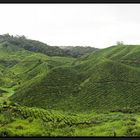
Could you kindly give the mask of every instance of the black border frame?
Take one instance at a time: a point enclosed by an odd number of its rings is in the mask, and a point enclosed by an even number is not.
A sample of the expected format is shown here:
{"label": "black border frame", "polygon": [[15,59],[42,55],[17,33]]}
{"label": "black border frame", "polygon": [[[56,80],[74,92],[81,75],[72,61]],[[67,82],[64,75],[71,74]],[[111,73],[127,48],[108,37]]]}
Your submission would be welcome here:
{"label": "black border frame", "polygon": [[[0,4],[140,4],[140,0],[0,0]],[[47,137],[49,136],[44,137],[44,136],[42,137],[0,137],[0,140],[4,140],[2,139],[9,140],[17,140],[15,139],[27,140],[31,139],[36,140],[41,140],[39,139],[48,140],[79,140],[85,139],[89,140],[91,139],[95,140],[97,139],[102,140],[107,139],[112,140],[116,139],[123,140],[132,140],[132,139],[136,140],[140,140],[140,136],[124,137],[119,136],[115,137],[110,136],[112,137],[106,136],[107,137],[101,136],[75,136],[71,137],[59,136],[52,137],[54,136]]]}

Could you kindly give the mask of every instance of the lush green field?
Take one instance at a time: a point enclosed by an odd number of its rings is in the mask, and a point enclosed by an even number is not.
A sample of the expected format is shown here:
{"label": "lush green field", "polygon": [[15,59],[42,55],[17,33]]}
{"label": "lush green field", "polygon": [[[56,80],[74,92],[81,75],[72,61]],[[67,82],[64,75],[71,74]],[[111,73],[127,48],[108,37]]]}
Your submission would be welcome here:
{"label": "lush green field", "polygon": [[[140,136],[140,70],[140,45],[122,45],[112,46],[108,48],[87,53],[91,48],[82,49],[84,48],[78,47],[70,50],[69,54],[63,52],[59,47],[52,47],[37,41],[29,40],[23,37],[17,38],[12,37],[5,35],[7,36],[0,37],[0,136],[79,136]],[[82,51],[78,54],[79,49]]]}
{"label": "lush green field", "polygon": [[8,105],[4,105],[6,104],[0,106],[0,113],[1,111],[0,118],[0,136],[139,136],[140,134],[140,113],[137,112],[133,113],[111,112],[105,113],[95,113],[83,114],[85,113],[79,114],[66,113],[62,112],[53,110],[46,110],[33,107],[31,108],[23,106],[16,105],[12,103]]}
{"label": "lush green field", "polygon": [[22,85],[15,93],[11,98],[12,100],[17,102],[23,105],[39,107],[61,110],[66,111],[78,112],[103,111],[109,111],[120,108],[125,107],[131,107],[140,105],[139,97],[140,91],[140,75],[139,58],[140,46],[134,45],[121,45],[119,46],[113,46],[90,54],[77,59],[70,63],[61,65],[53,68],[48,71],[46,75],[44,74],[40,81],[36,82],[29,87],[29,83],[27,86]]}

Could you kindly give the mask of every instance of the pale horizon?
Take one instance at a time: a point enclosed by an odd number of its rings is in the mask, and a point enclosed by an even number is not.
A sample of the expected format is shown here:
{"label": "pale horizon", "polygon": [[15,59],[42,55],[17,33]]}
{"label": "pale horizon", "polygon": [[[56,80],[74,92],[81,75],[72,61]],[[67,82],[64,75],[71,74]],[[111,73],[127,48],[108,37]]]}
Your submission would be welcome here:
{"label": "pale horizon", "polygon": [[25,35],[27,38],[40,41],[52,46],[89,46],[97,48],[104,48],[109,47],[116,44],[117,41],[122,41],[126,44],[140,44],[140,19],[139,15],[140,11],[140,4],[0,4],[0,15],[1,19],[0,28],[0,34],[4,34],[8,33],[11,35]]}

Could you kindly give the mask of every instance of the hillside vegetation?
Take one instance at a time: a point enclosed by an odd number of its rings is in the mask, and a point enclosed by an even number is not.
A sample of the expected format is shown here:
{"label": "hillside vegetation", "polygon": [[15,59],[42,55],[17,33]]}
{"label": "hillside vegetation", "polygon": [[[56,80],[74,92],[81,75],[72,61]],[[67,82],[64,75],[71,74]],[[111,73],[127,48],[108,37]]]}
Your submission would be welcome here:
{"label": "hillside vegetation", "polygon": [[[55,68],[50,71],[47,75],[43,77],[41,81],[32,85],[32,87],[23,90],[24,86],[20,89],[20,87],[12,97],[13,100],[21,104],[29,106],[37,106],[45,108],[57,109],[61,110],[70,111],[97,111],[101,111],[112,110],[124,107],[131,107],[140,105],[139,97],[140,91],[140,79],[139,58],[140,46],[124,45],[114,46],[106,49],[103,49],[99,51],[84,57],[82,57],[74,61],[68,66],[63,65]],[[32,97],[32,101],[30,98],[26,98],[28,96]],[[27,100],[22,100],[25,98]]]}
{"label": "hillside vegetation", "polygon": [[3,42],[10,43],[10,44],[18,46],[20,48],[24,48],[24,49],[29,51],[42,53],[50,56],[64,56],[79,57],[85,54],[98,50],[97,48],[91,47],[76,47],[72,46],[68,48],[63,48],[63,50],[61,46],[51,46],[47,44],[43,43],[39,41],[28,39],[24,36],[14,36],[7,34],[4,35],[0,35],[0,40],[1,44]]}
{"label": "hillside vegetation", "polygon": [[58,111],[50,110],[46,110],[38,108],[33,107],[31,108],[25,106],[21,106],[13,104],[8,104],[10,105],[2,105],[0,108],[0,136],[3,137],[20,136],[24,137],[45,136],[115,136],[138,136],[140,135],[139,130],[140,132],[140,114],[135,112],[134,114],[125,113],[119,112],[115,112],[103,114],[103,113],[98,114],[94,113],[84,114],[70,114]]}
{"label": "hillside vegetation", "polygon": [[38,41],[28,39],[23,36],[19,36],[1,35],[0,38],[0,136],[4,137],[7,136],[139,136],[140,126],[140,99],[139,101],[140,93],[140,45],[125,45],[121,44],[109,47],[101,50],[93,48],[93,50],[89,47],[83,47],[78,46],[73,48],[66,46],[62,47],[50,46]]}

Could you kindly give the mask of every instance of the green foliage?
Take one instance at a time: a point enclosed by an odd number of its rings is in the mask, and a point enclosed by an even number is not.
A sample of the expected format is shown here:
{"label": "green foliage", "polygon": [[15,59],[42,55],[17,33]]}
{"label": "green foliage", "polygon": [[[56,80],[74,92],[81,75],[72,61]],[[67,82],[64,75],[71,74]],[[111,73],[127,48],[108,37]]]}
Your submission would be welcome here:
{"label": "green foliage", "polygon": [[78,57],[85,54],[90,52],[98,50],[96,48],[88,47],[84,48],[86,47],[74,47],[73,49],[73,47],[69,49],[61,49],[61,47],[57,46],[51,46],[46,44],[39,41],[28,39],[24,36],[11,36],[8,34],[5,35],[0,35],[0,42],[3,43],[4,43],[4,47],[7,47],[9,43],[10,44],[11,44],[15,46],[18,46],[18,48],[24,48],[26,50],[33,52],[37,52],[45,54],[51,56],[65,56]]}
{"label": "green foliage", "polygon": [[[38,108],[31,108],[24,106],[17,105],[15,106],[8,105],[4,105],[2,106],[1,107],[2,111],[0,115],[0,136],[5,137],[10,136],[115,136],[113,135],[120,136],[135,136],[139,134],[139,127],[135,125],[137,125],[137,120],[134,116],[121,113],[115,113],[117,112],[112,113],[100,114],[102,113],[94,114],[96,113],[84,114],[70,114],[63,112],[52,110],[46,110]],[[7,121],[3,126],[3,122],[4,122],[7,116],[8,118],[10,114],[10,117],[14,117],[13,121]],[[136,117],[140,117],[139,113]],[[9,111],[9,114],[5,113]]]}
{"label": "green foliage", "polygon": [[[68,60],[70,62],[64,64],[60,66],[59,65],[63,60],[62,58],[58,60],[52,57],[51,64],[48,68],[48,72],[44,73],[41,78],[37,77],[30,80],[32,84],[27,80],[30,76],[26,73],[28,75],[26,80],[27,82],[26,86],[22,85],[15,93],[11,98],[14,101],[19,103],[23,105],[40,107],[48,109],[55,109],[62,110],[70,112],[90,112],[91,110],[96,111],[103,112],[115,110],[117,111],[117,109],[124,110],[121,112],[131,113],[137,110],[136,108],[140,103],[138,96],[140,91],[140,68],[138,63],[139,59],[140,46],[136,45],[124,45],[122,46],[114,46],[94,52],[89,55],[80,58],[74,61]],[[132,63],[128,63],[131,61]]]}
{"label": "green foliage", "polygon": [[[97,50],[92,53],[88,54],[91,50],[89,47],[84,49],[80,47],[60,49],[60,48],[47,45],[37,41],[27,39],[23,36],[11,36],[7,34],[7,35],[0,36],[0,136],[81,136],[136,136],[140,135],[140,118],[139,114],[140,108],[139,94],[140,92],[140,45],[123,45],[121,44],[97,51]],[[69,56],[80,57],[76,59]]]}
{"label": "green foliage", "polygon": [[60,46],[65,52],[66,54],[77,58],[77,57],[81,57],[83,55],[88,54],[94,51],[94,52],[98,50],[100,49],[98,49],[93,47],[85,46],[86,47],[80,46],[74,46],[76,47],[70,46]]}

